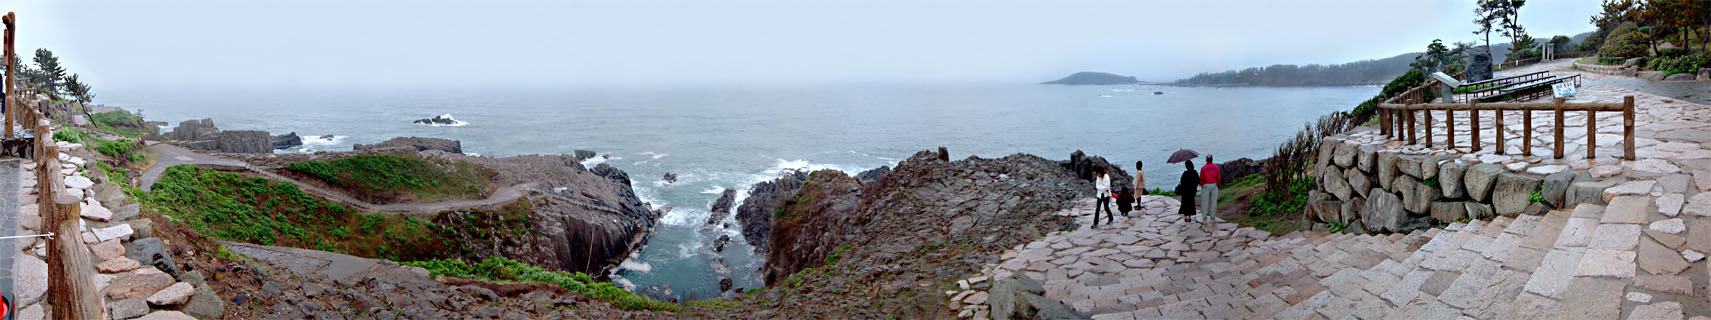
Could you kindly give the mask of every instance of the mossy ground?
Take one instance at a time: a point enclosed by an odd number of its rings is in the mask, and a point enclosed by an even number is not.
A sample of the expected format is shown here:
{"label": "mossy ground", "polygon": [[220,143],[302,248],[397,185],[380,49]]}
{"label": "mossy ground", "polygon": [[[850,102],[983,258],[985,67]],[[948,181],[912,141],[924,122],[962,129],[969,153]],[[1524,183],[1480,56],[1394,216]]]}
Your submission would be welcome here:
{"label": "mossy ground", "polygon": [[92,114],[90,118],[90,126],[96,130],[116,135],[134,138],[139,138],[149,134],[148,126],[140,116],[123,110],[116,110],[100,113]]}
{"label": "mossy ground", "polygon": [[353,156],[327,161],[314,160],[291,163],[286,166],[284,171],[313,179],[322,184],[339,189],[354,197],[367,201],[384,204],[484,198],[493,186],[491,180],[495,173],[475,166],[467,162],[423,158],[412,154],[374,154]]}
{"label": "mossy ground", "polygon": [[443,236],[441,226],[411,217],[376,213],[364,213],[348,207],[316,198],[300,190],[293,184],[190,166],[181,165],[168,168],[149,193],[142,195],[143,203],[174,221],[185,224],[205,235],[224,240],[314,249],[368,257],[402,260],[442,258],[454,256],[459,252],[460,245]]}

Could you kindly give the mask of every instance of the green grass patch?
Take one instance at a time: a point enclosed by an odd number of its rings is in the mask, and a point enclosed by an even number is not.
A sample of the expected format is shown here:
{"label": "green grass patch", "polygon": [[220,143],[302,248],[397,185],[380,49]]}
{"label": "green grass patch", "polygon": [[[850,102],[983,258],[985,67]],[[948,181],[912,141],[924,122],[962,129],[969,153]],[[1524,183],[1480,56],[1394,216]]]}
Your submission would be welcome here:
{"label": "green grass patch", "polygon": [[90,126],[97,130],[111,134],[134,138],[142,137],[153,132],[149,132],[146,128],[148,127],[144,120],[139,116],[123,110],[115,110],[101,113],[92,114],[90,118]]}
{"label": "green grass patch", "polygon": [[74,127],[65,127],[54,132],[52,136],[55,141],[62,141],[70,143],[83,143],[87,139],[99,139],[90,135],[82,129]]}
{"label": "green grass patch", "polygon": [[147,159],[146,146],[139,140],[125,138],[116,140],[97,142],[93,149],[97,152],[112,159],[124,160],[128,163],[141,163]]}
{"label": "green grass patch", "polygon": [[1287,192],[1262,192],[1258,195],[1251,198],[1248,215],[1233,220],[1233,222],[1277,234],[1286,234],[1300,229],[1297,220],[1300,214],[1306,207],[1310,191],[1316,188],[1316,183],[1310,174],[1302,174],[1290,180]]}
{"label": "green grass patch", "polygon": [[429,270],[431,275],[501,282],[539,283],[557,285],[579,295],[609,302],[623,310],[647,310],[676,312],[681,310],[680,305],[654,300],[622,289],[609,282],[600,282],[585,274],[578,272],[550,271],[543,268],[500,257],[491,257],[473,265],[460,260],[427,260],[400,263],[408,266],[419,267]]}
{"label": "green grass patch", "polygon": [[1156,188],[1147,192],[1146,195],[1174,197],[1178,195],[1173,191],[1166,190],[1161,188]]}
{"label": "green grass patch", "polygon": [[172,220],[189,226],[202,234],[223,240],[324,250],[366,257],[389,259],[397,261],[451,257],[461,251],[461,246],[443,237],[441,232],[452,232],[429,222],[392,215],[365,213],[311,196],[292,184],[184,165],[169,167],[150,192],[143,196],[141,202]]}
{"label": "green grass patch", "polygon": [[377,203],[428,202],[450,199],[477,199],[485,197],[487,189],[492,185],[490,179],[494,174],[462,161],[430,160],[411,155],[380,154],[376,155],[361,155],[328,161],[306,161],[287,164],[286,170],[312,177],[332,186],[344,189],[359,198]]}

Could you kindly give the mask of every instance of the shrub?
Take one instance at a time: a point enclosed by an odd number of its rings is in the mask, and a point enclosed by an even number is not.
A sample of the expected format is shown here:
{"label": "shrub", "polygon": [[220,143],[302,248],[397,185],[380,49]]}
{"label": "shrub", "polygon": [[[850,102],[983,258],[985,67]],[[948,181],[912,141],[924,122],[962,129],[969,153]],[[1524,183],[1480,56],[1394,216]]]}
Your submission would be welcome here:
{"label": "shrub", "polygon": [[1700,52],[1695,54],[1670,57],[1660,57],[1652,59],[1647,65],[1647,69],[1664,72],[1668,74],[1687,73],[1693,73],[1702,68],[1711,67],[1711,52]]}
{"label": "shrub", "polygon": [[506,258],[494,256],[472,265],[460,260],[431,260],[407,262],[400,263],[403,265],[428,269],[432,275],[490,281],[510,281],[552,284],[564,288],[573,293],[595,299],[608,301],[621,309],[630,310],[679,311],[681,306],[655,300],[618,288],[612,283],[595,281],[591,276],[578,272],[552,271]]}
{"label": "shrub", "polygon": [[88,133],[79,128],[73,127],[66,127],[54,132],[52,136],[55,141],[63,141],[71,143],[82,143]]}
{"label": "shrub", "polygon": [[1638,31],[1638,27],[1631,23],[1627,23],[1620,26],[1612,31],[1604,43],[1598,50],[1598,55],[1602,57],[1622,57],[1627,58],[1647,56],[1649,51],[1647,42],[1641,38],[1641,34]]}

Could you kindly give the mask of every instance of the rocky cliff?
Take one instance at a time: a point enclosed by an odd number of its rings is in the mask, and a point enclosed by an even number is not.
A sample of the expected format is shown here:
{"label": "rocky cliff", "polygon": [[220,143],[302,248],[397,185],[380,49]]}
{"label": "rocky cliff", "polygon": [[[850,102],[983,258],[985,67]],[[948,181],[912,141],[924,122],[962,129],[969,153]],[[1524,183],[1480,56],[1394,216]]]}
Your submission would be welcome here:
{"label": "rocky cliff", "polygon": [[529,192],[527,221],[530,232],[493,232],[491,237],[466,239],[477,256],[497,255],[557,270],[578,271],[600,276],[641,247],[663,213],[655,210],[636,196],[624,171],[603,165],[600,170],[587,170],[572,155],[531,155],[497,158],[470,156],[428,150],[424,155],[464,161],[497,171],[494,181],[495,185],[536,184]]}
{"label": "rocky cliff", "polygon": [[211,119],[202,119],[183,121],[169,132],[161,135],[161,139],[172,141],[176,144],[187,148],[208,151],[232,153],[270,153],[274,148],[274,138],[264,131],[250,130],[238,130],[222,131],[214,125]]}
{"label": "rocky cliff", "polygon": [[[1072,205],[1071,200],[1092,194],[1092,184],[1078,177],[1067,163],[1021,154],[992,159],[974,157],[948,162],[937,152],[922,151],[877,179],[867,183],[838,171],[824,170],[806,174],[794,174],[755,186],[738,215],[764,216],[772,220],[765,236],[767,264],[762,272],[769,286],[787,288],[760,294],[780,314],[838,318],[870,318],[901,314],[916,318],[947,318],[956,316],[942,313],[943,293],[936,289],[974,271],[975,266],[995,259],[1003,249],[1037,238],[1047,231],[1074,228],[1072,220],[1051,214]],[[1080,164],[1111,166],[1087,156]],[[764,219],[743,219],[746,237],[753,223]]]}

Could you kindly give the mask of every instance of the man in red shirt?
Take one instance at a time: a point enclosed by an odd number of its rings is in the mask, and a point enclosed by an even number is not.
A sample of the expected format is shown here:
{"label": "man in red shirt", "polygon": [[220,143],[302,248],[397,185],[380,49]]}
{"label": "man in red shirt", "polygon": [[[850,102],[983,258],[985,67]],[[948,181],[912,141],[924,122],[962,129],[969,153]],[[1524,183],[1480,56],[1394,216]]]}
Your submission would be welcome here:
{"label": "man in red shirt", "polygon": [[1200,207],[1204,209],[1204,221],[1209,223],[1216,222],[1217,207],[1219,194],[1219,186],[1221,178],[1218,165],[1214,163],[1212,155],[1208,154],[1205,158],[1206,164],[1201,168],[1199,176],[1200,180],[1200,194],[1199,196],[1201,203]]}

